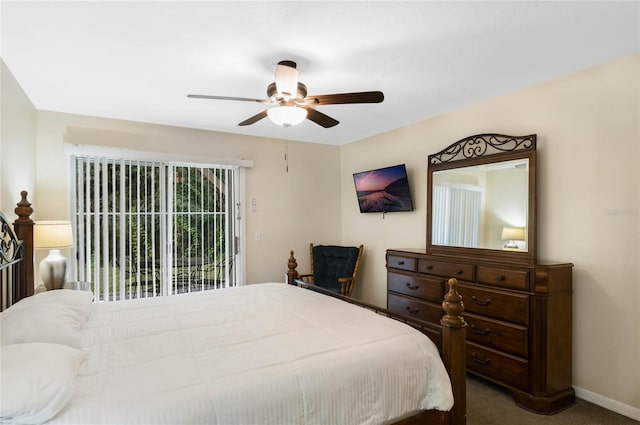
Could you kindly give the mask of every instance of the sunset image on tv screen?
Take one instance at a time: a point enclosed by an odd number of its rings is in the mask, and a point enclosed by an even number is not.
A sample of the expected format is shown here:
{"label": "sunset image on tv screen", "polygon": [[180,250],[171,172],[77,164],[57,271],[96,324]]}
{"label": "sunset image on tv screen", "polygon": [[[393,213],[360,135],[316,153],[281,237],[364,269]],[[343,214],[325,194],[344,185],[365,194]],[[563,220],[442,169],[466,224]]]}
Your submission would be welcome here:
{"label": "sunset image on tv screen", "polygon": [[361,212],[381,212],[412,211],[412,202],[405,165],[401,164],[395,166],[357,173],[353,175],[359,206]]}

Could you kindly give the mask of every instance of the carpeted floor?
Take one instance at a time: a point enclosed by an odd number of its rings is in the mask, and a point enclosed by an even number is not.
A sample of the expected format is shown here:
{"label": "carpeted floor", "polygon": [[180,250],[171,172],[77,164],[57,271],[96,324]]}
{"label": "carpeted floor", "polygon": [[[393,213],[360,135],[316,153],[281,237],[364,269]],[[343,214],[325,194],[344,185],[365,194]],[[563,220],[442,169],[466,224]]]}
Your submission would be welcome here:
{"label": "carpeted floor", "polygon": [[554,415],[539,415],[517,407],[513,401],[504,389],[484,380],[471,375],[467,375],[467,425],[586,425],[639,425],[639,422],[580,399],[572,406]]}

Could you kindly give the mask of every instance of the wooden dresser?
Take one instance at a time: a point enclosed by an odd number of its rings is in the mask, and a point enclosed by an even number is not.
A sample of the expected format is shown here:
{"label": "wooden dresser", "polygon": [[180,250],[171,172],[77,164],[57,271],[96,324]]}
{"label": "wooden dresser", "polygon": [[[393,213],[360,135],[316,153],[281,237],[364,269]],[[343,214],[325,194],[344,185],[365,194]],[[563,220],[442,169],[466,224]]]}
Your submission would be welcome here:
{"label": "wooden dresser", "polygon": [[518,405],[540,413],[554,413],[575,402],[575,393],[571,386],[572,344],[572,264],[541,263],[521,264],[476,258],[461,258],[427,254],[426,250],[390,249],[386,253],[387,276],[387,297],[388,309],[396,313],[419,318],[438,325],[442,314],[441,302],[450,276],[457,278],[465,309],[464,316],[468,324],[466,348],[467,370],[506,387]]}

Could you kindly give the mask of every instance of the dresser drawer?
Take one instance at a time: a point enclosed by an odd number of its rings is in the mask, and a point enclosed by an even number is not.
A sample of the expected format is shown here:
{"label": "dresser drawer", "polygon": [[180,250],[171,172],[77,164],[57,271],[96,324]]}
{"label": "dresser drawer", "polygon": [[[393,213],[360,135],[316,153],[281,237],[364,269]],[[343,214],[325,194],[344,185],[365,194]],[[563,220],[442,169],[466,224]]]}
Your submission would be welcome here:
{"label": "dresser drawer", "polygon": [[508,269],[478,266],[477,271],[477,281],[480,283],[514,289],[523,290],[529,290],[530,288],[529,274],[528,270]]}
{"label": "dresser drawer", "polygon": [[448,278],[454,277],[460,280],[472,281],[473,277],[474,265],[451,263],[428,259],[419,259],[418,266],[418,271],[421,273],[442,276]]}
{"label": "dresser drawer", "polygon": [[466,312],[473,313],[521,325],[527,326],[529,321],[529,298],[526,294],[508,293],[497,290],[481,289],[462,284],[458,284],[458,292],[462,296]]}
{"label": "dresser drawer", "polygon": [[440,305],[420,301],[416,299],[390,293],[387,294],[387,309],[394,313],[419,319],[431,323],[439,324],[444,313]]}
{"label": "dresser drawer", "polygon": [[441,303],[443,298],[444,279],[440,278],[419,277],[398,273],[388,272],[387,280],[388,284],[388,290],[399,293],[430,301],[437,303]]}
{"label": "dresser drawer", "polygon": [[499,381],[505,384],[525,391],[529,389],[528,368],[528,361],[517,357],[484,348],[471,342],[466,342],[466,353],[467,369],[488,377]]}
{"label": "dresser drawer", "polygon": [[392,255],[387,255],[387,266],[392,268],[404,270],[411,271],[415,272],[417,269],[416,265],[417,263],[417,259],[409,257],[405,257]]}
{"label": "dresser drawer", "polygon": [[473,342],[502,351],[528,359],[528,329],[523,326],[514,325],[486,318],[482,318],[471,314],[465,313],[463,315],[467,324],[466,340]]}

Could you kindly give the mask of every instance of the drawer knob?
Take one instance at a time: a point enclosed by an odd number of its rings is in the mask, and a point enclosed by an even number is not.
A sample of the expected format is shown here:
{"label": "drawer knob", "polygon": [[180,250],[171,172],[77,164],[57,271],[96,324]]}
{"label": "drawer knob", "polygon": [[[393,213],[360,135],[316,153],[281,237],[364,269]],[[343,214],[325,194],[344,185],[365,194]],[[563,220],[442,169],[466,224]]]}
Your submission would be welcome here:
{"label": "drawer knob", "polygon": [[456,275],[459,275],[463,274],[463,270],[461,269],[459,269],[456,271]]}
{"label": "drawer knob", "polygon": [[420,288],[420,287],[421,286],[417,285],[412,286],[410,282],[406,282],[406,287],[411,290],[416,290]]}
{"label": "drawer knob", "polygon": [[505,280],[505,276],[501,275],[498,275],[496,278],[497,281],[500,282]]}
{"label": "drawer knob", "polygon": [[406,309],[409,313],[414,315],[419,313],[420,310],[416,308],[414,309],[413,310],[410,306],[406,306]]}
{"label": "drawer knob", "polygon": [[404,265],[405,263],[405,261],[398,261],[397,264],[400,265]]}
{"label": "drawer knob", "polygon": [[488,306],[490,303],[491,305],[491,299],[488,299],[484,301],[479,301],[475,295],[470,298],[474,301],[474,303],[480,306]]}
{"label": "drawer knob", "polygon": [[477,363],[484,365],[486,365],[490,363],[490,358],[482,359],[481,359],[476,356],[476,353],[472,353],[472,359]]}
{"label": "drawer knob", "polygon": [[475,333],[481,335],[486,335],[490,333],[490,329],[488,328],[483,329],[479,329],[475,324],[471,324],[470,326],[470,330]]}
{"label": "drawer knob", "polygon": [[426,266],[427,271],[428,270],[432,270],[433,268],[433,266],[429,264],[429,265]]}

